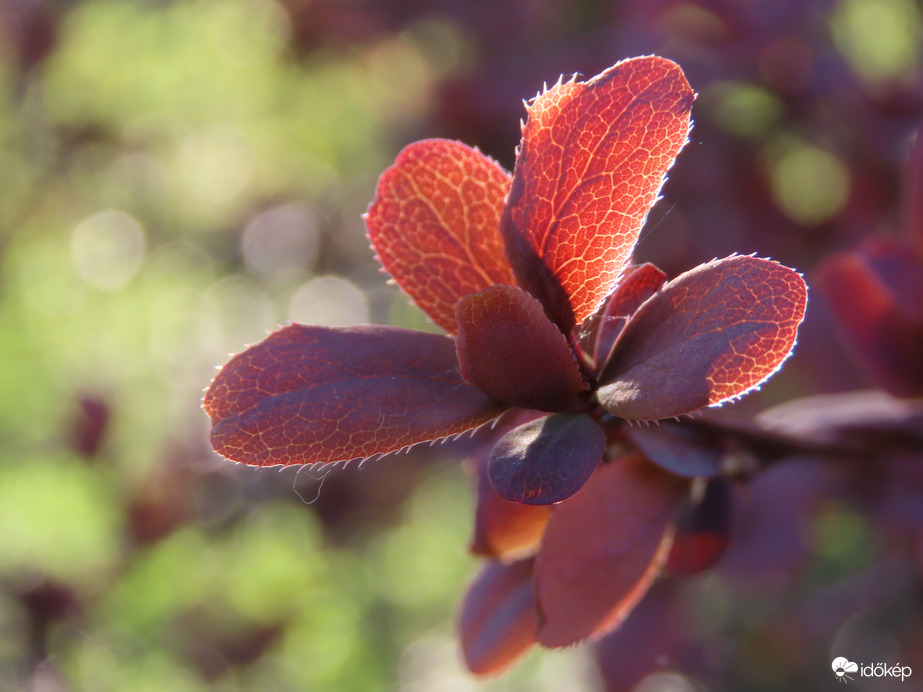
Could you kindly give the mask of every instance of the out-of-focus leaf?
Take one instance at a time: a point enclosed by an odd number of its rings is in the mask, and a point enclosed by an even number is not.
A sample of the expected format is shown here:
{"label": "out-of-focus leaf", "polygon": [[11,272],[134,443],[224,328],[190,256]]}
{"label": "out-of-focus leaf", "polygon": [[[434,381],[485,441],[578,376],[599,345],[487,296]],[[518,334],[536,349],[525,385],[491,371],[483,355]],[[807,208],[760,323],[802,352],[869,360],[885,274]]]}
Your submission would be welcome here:
{"label": "out-of-focus leaf", "polygon": [[516,286],[495,285],[479,293],[462,298],[456,307],[459,334],[456,342],[458,359],[462,376],[493,398],[511,406],[548,411],[582,410],[587,408],[587,402],[578,395],[589,387],[582,378],[573,354],[563,334],[548,320],[540,302]]}
{"label": "out-of-focus leaf", "polygon": [[375,200],[365,216],[369,237],[381,263],[401,287],[433,321],[452,334],[457,330],[454,307],[459,298],[497,284],[514,284],[515,280],[505,256],[499,225],[500,215],[510,182],[510,175],[494,161],[460,142],[432,139],[413,143],[402,150],[393,165],[380,176]]}
{"label": "out-of-focus leaf", "polygon": [[586,414],[562,414],[543,417],[521,425],[506,434],[494,447],[489,456],[487,471],[490,484],[501,498],[508,501],[537,505],[546,505],[566,499],[579,490],[590,477],[602,459],[606,444],[605,434],[592,417]]}
{"label": "out-of-focus leaf", "polygon": [[902,198],[902,218],[903,228],[909,239],[915,246],[919,253],[923,255],[923,132],[918,131],[909,153],[904,172]]}
{"label": "out-of-focus leaf", "polygon": [[731,487],[725,479],[714,479],[702,485],[693,484],[692,491],[679,509],[674,540],[665,568],[673,576],[686,576],[706,570],[718,562],[724,554],[730,542],[731,519],[733,507]]}
{"label": "out-of-focus leaf", "polygon": [[679,67],[667,59],[653,56],[624,60],[585,83],[574,80],[558,83],[531,101],[502,224],[508,255],[520,284],[540,299],[565,333],[595,312],[627,265],[645,219],[655,201],[666,174],[687,138],[694,95]]}
{"label": "out-of-focus leaf", "polygon": [[491,445],[486,443],[469,461],[476,476],[477,501],[473,535],[470,546],[471,553],[508,562],[532,555],[536,550],[550,515],[550,507],[545,505],[531,505],[503,500],[491,486],[487,472],[487,466]]}
{"label": "out-of-focus leaf", "polygon": [[689,631],[683,626],[679,595],[673,580],[663,580],[654,585],[628,616],[622,625],[599,642],[596,657],[606,685],[605,692],[632,692],[643,678],[651,672],[671,666],[671,659],[682,646],[684,636]]}
{"label": "out-of-focus leaf", "polygon": [[210,439],[216,451],[232,460],[254,465],[326,463],[383,454],[420,442],[436,440],[481,425],[498,415],[503,409],[477,389],[464,382],[457,373],[453,340],[448,337],[392,327],[364,326],[333,328],[292,324],[229,360],[209,387],[202,404],[214,423]]}
{"label": "out-of-focus leaf", "polygon": [[539,611],[539,642],[550,647],[567,646],[585,639],[600,637],[618,626],[645,593],[665,562],[672,544],[674,515],[687,483],[651,464],[638,455],[627,455],[600,467],[587,484],[577,494],[555,507],[536,561],[536,594]]}
{"label": "out-of-focus leaf", "polygon": [[605,384],[598,393],[601,404],[612,414],[627,419],[659,419],[687,413],[705,406],[719,404],[748,392],[773,374],[792,351],[807,302],[806,284],[796,272],[775,262],[750,256],[733,256],[703,264],[669,282],[630,319],[615,346],[615,352],[600,380]]}
{"label": "out-of-focus leaf", "polygon": [[877,383],[898,396],[923,396],[923,272],[923,264],[906,246],[883,239],[872,239],[855,251],[836,254],[828,258],[817,270],[817,282],[830,304],[844,333]]}
{"label": "out-of-focus leaf", "polygon": [[687,478],[716,476],[720,474],[724,440],[723,436],[690,425],[687,420],[685,426],[666,419],[655,426],[645,427],[627,427],[625,433],[641,450],[650,460],[665,469]]}
{"label": "out-of-focus leaf", "polygon": [[469,589],[463,601],[459,623],[461,645],[464,659],[470,671],[477,675],[497,674],[512,664],[535,643],[536,616],[532,578],[534,560],[529,559],[508,565],[492,562],[483,569]]}
{"label": "out-of-focus leaf", "polygon": [[597,371],[602,371],[611,353],[615,342],[631,315],[667,281],[667,275],[655,266],[648,263],[629,269],[611,295],[607,298],[601,311],[591,319],[597,323],[595,344],[593,353]]}

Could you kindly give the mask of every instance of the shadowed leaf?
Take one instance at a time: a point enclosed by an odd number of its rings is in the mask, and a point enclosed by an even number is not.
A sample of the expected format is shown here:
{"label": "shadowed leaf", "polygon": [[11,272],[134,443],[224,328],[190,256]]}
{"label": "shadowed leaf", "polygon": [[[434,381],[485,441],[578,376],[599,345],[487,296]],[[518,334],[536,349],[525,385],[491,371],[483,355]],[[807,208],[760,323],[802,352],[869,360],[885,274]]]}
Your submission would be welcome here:
{"label": "shadowed leaf", "polygon": [[598,371],[603,371],[615,342],[631,315],[667,281],[667,275],[649,262],[629,270],[606,301],[601,311],[591,318],[596,323],[593,327],[596,333],[593,349],[593,358]]}
{"label": "shadowed leaf", "polygon": [[724,438],[722,434],[692,426],[687,420],[682,424],[667,420],[654,426],[646,427],[639,426],[626,428],[625,433],[649,459],[661,467],[685,478],[704,477],[713,477],[719,475],[724,451]]}
{"label": "shadowed leaf", "polygon": [[556,506],[544,536],[536,563],[536,593],[539,610],[539,642],[548,647],[566,646],[588,638],[600,637],[618,626],[647,590],[667,558],[672,541],[674,514],[687,483],[651,464],[638,455],[629,455],[601,466],[586,485],[572,497]]}
{"label": "shadowed leaf", "polygon": [[368,211],[366,221],[369,237],[381,263],[398,284],[435,323],[452,333],[456,331],[454,306],[459,298],[496,284],[514,284],[515,280],[505,255],[499,227],[499,219],[511,177],[494,161],[460,142],[431,139],[411,144],[401,151],[395,162],[379,179],[376,197]]}
{"label": "shadowed leaf", "polygon": [[535,609],[532,580],[533,561],[532,559],[507,565],[491,562],[483,569],[469,589],[463,601],[459,624],[462,652],[469,670],[477,675],[497,674],[516,661],[535,643]]}
{"label": "shadowed leaf", "polygon": [[588,408],[586,401],[577,396],[589,387],[582,378],[573,354],[563,334],[548,319],[538,301],[520,288],[514,286],[496,285],[476,294],[462,298],[456,308],[459,332],[456,344],[459,365],[463,377],[497,400],[513,406],[548,411],[580,410]]}
{"label": "shadowed leaf", "polygon": [[503,500],[491,486],[487,474],[487,464],[491,445],[484,445],[470,461],[476,476],[477,503],[476,507],[474,531],[470,546],[471,553],[507,562],[534,555],[550,515],[550,507],[545,505],[531,505]]}
{"label": "shadowed leaf", "polygon": [[903,179],[902,202],[902,225],[909,241],[914,244],[919,254],[923,254],[923,132],[918,130],[906,162]]}
{"label": "shadowed leaf", "polygon": [[693,484],[692,490],[678,512],[674,541],[665,568],[673,576],[687,576],[706,570],[718,562],[724,554],[730,542],[731,522],[733,506],[733,499],[729,483],[722,478]]}
{"label": "shadowed leaf", "polygon": [[598,392],[600,402],[611,414],[628,419],[654,420],[687,413],[705,406],[718,404],[748,392],[773,374],[792,351],[806,305],[807,289],[798,273],[772,261],[748,256],[734,256],[703,264],[669,282],[632,317],[619,338],[611,360],[600,379],[605,384]]}
{"label": "shadowed leaf", "polygon": [[588,414],[554,414],[521,425],[506,434],[494,447],[490,454],[487,469],[490,484],[501,498],[508,501],[537,505],[551,504],[568,498],[581,488],[602,460],[606,444],[605,433]]}
{"label": "shadowed leaf", "polygon": [[659,192],[667,172],[687,138],[694,95],[679,67],[667,59],[652,56],[625,60],[586,82],[560,82],[535,98],[530,104],[515,167],[509,200],[503,214],[502,227],[508,255],[520,284],[541,300],[565,333],[593,313],[610,292],[628,263],[642,225]]}
{"label": "shadowed leaf", "polygon": [[213,381],[202,402],[213,423],[211,442],[217,452],[234,461],[257,465],[326,463],[383,454],[420,442],[435,440],[476,427],[499,415],[503,408],[463,381],[457,373],[453,340],[444,336],[391,327],[365,326],[334,328],[293,324],[280,330],[230,360]]}

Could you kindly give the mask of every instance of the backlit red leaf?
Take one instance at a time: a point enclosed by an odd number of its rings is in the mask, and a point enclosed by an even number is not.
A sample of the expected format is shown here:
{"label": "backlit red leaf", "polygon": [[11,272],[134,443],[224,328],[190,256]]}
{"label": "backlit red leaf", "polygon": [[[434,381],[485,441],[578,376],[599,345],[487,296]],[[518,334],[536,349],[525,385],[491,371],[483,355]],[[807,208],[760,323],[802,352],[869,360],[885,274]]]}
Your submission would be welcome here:
{"label": "backlit red leaf", "polygon": [[537,505],[546,505],[566,499],[579,490],[597,467],[602,459],[606,444],[605,434],[593,418],[586,414],[554,414],[522,424],[503,436],[490,453],[487,469],[490,484],[501,498],[508,501]]}
{"label": "backlit red leaf", "polygon": [[539,613],[538,639],[544,646],[559,647],[602,636],[618,626],[647,590],[665,562],[672,543],[674,514],[687,483],[651,464],[638,455],[630,455],[602,465],[584,487],[572,497],[556,506],[544,536],[535,567],[535,582]]}
{"label": "backlit red leaf", "polygon": [[600,402],[611,414],[628,419],[659,419],[687,413],[705,406],[719,404],[753,389],[774,373],[792,351],[807,302],[806,284],[796,272],[772,261],[748,256],[734,256],[703,264],[669,282],[631,318],[615,346],[613,355],[600,380],[605,384],[598,392]]}
{"label": "backlit red leaf", "polygon": [[433,321],[451,333],[456,331],[454,305],[462,296],[477,292],[494,284],[514,284],[515,280],[505,255],[499,227],[500,214],[510,183],[510,175],[494,161],[460,142],[432,139],[413,143],[401,151],[395,162],[379,179],[376,197],[368,211],[366,221],[369,237],[381,263],[399,285]]}
{"label": "backlit red leaf", "polygon": [[550,507],[543,505],[531,505],[503,500],[491,486],[487,474],[487,464],[491,445],[485,445],[470,461],[475,469],[477,499],[474,532],[470,546],[471,553],[507,562],[534,555],[550,515]]}
{"label": "backlit red leaf", "polygon": [[666,174],[686,140],[691,121],[690,114],[694,95],[679,67],[667,59],[653,56],[624,60],[585,83],[574,81],[560,82],[535,98],[529,106],[508,203],[501,222],[509,258],[520,284],[543,302],[550,314],[565,332],[594,313],[626,267],[646,216],[655,201]]}
{"label": "backlit red leaf", "polygon": [[503,409],[477,389],[464,382],[457,373],[453,339],[444,336],[391,327],[365,326],[334,328],[293,324],[280,330],[229,360],[212,383],[202,402],[213,423],[211,442],[217,452],[234,461],[255,465],[326,463],[383,454],[420,442],[431,441],[476,427],[496,417]]}
{"label": "backlit red leaf", "polygon": [[459,624],[462,652],[469,670],[476,675],[497,674],[517,660],[536,642],[535,635],[536,620],[532,580],[532,573],[534,561],[530,559],[508,565],[492,562],[485,567],[468,590],[463,603]]}
{"label": "backlit red leaf", "polygon": [[458,326],[457,353],[462,376],[495,399],[512,406],[549,411],[579,410],[588,408],[585,399],[577,395],[589,388],[582,378],[573,354],[563,334],[548,319],[538,301],[520,288],[513,286],[497,285],[460,300],[456,308]]}

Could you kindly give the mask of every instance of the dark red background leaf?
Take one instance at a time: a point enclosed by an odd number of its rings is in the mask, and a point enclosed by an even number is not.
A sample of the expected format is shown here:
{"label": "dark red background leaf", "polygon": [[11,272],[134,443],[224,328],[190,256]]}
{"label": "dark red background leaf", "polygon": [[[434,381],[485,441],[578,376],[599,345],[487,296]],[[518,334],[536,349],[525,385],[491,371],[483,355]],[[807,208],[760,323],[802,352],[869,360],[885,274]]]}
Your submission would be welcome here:
{"label": "dark red background leaf", "polygon": [[459,623],[462,652],[469,670],[476,675],[497,674],[521,657],[535,642],[535,609],[532,580],[532,573],[534,561],[530,559],[508,565],[492,562],[485,567],[468,590],[463,603]]}
{"label": "dark red background leaf", "polygon": [[376,197],[365,216],[369,237],[381,263],[406,293],[439,325],[452,334],[456,331],[454,307],[459,298],[496,284],[514,284],[515,280],[504,252],[499,220],[511,177],[494,161],[460,142],[431,139],[413,143],[401,151],[394,164],[380,176]]}
{"label": "dark red background leaf", "polygon": [[217,452],[232,460],[254,465],[325,463],[384,454],[420,442],[434,440],[479,426],[500,414],[503,409],[477,389],[464,382],[457,373],[453,339],[444,336],[392,327],[364,326],[333,328],[292,324],[231,359],[213,381],[202,402],[213,423],[211,441]]}
{"label": "dark red background leaf", "polygon": [[591,637],[599,637],[617,627],[647,590],[666,559],[672,542],[674,514],[687,483],[651,464],[638,455],[628,455],[601,466],[586,485],[571,498],[556,506],[545,533],[535,568],[536,592],[539,610],[538,642],[551,647],[567,646]]}
{"label": "dark red background leaf", "polygon": [[494,447],[489,456],[487,471],[490,484],[501,498],[509,501],[537,505],[551,504],[568,498],[581,488],[602,460],[606,444],[605,434],[593,418],[585,414],[554,414],[521,425],[506,434]]}
{"label": "dark red background leaf", "polygon": [[877,384],[899,396],[923,396],[923,279],[923,260],[916,258],[905,245],[883,239],[872,239],[856,250],[832,255],[816,271],[817,282],[831,306],[846,337]]}
{"label": "dark red background leaf", "polygon": [[667,59],[653,56],[624,60],[587,82],[560,82],[534,99],[529,106],[507,206],[501,221],[508,254],[520,285],[538,297],[565,332],[591,315],[612,289],[629,260],[644,221],[657,196],[667,172],[687,138],[694,95],[679,67]]}
{"label": "dark red background leaf", "polygon": [[735,256],[703,264],[669,282],[635,314],[621,334],[611,360],[600,380],[605,384],[598,392],[600,402],[611,414],[628,419],[652,420],[670,417],[726,401],[751,390],[775,372],[793,348],[807,300],[806,284],[796,272],[772,261],[749,256]]}
{"label": "dark red background leaf", "polygon": [[456,307],[459,331],[456,343],[459,366],[463,377],[497,400],[512,406],[547,411],[585,410],[588,406],[587,401],[577,395],[589,388],[582,378],[572,351],[563,334],[548,320],[540,302],[516,286],[497,285],[461,299]]}
{"label": "dark red background leaf", "polygon": [[679,510],[673,544],[665,568],[673,576],[688,576],[705,570],[716,564],[724,554],[730,541],[733,500],[731,488],[725,479],[714,479],[707,482],[699,481],[695,483]]}

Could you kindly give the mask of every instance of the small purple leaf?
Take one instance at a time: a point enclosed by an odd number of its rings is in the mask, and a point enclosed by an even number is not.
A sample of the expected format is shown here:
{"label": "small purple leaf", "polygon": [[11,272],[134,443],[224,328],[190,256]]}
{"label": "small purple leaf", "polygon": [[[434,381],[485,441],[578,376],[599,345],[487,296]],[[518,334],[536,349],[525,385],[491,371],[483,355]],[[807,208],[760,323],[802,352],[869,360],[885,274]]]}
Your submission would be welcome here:
{"label": "small purple leaf", "polygon": [[603,456],[606,442],[605,435],[593,418],[585,414],[555,414],[526,423],[512,430],[500,440],[491,452],[488,463],[488,477],[491,485],[500,497],[509,501],[535,505],[551,504],[568,498],[582,487],[599,464]]}
{"label": "small purple leaf", "polygon": [[518,287],[503,285],[495,285],[483,291],[462,298],[455,307],[459,329],[456,347],[462,376],[493,398],[509,405],[546,411],[586,410],[587,403],[579,394],[589,388],[581,376],[573,354],[564,336],[548,318],[539,301]]}

